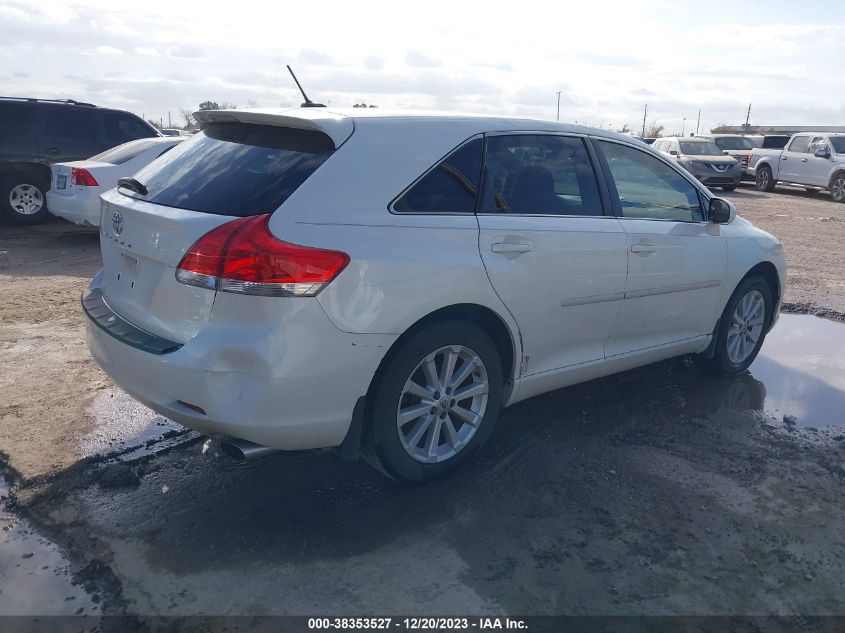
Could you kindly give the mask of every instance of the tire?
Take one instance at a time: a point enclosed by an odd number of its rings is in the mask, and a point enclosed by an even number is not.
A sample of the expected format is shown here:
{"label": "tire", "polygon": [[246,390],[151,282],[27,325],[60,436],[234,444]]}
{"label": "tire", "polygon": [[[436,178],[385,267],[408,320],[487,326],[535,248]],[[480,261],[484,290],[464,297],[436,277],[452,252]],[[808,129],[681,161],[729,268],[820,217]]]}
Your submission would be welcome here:
{"label": "tire", "polygon": [[[770,288],[766,280],[759,276],[755,275],[742,281],[731,296],[720,319],[713,358],[708,362],[713,370],[723,374],[737,374],[743,372],[753,363],[764,341],[774,305]],[[762,301],[761,310],[756,310],[757,301]],[[753,324],[746,331],[745,324]]]}
{"label": "tire", "polygon": [[830,187],[831,196],[833,201],[841,203],[845,202],[845,172],[836,173],[831,180]]}
{"label": "tire", "polygon": [[[365,422],[361,451],[363,458],[374,468],[397,480],[414,483],[426,482],[454,471],[472,457],[488,439],[496,423],[502,403],[504,382],[500,358],[494,343],[481,328],[467,321],[449,321],[434,324],[410,336],[388,360],[370,394],[372,399]],[[446,359],[454,354],[452,378],[460,382],[444,385]],[[449,397],[473,387],[478,394],[456,401]],[[427,379],[423,366],[433,360],[436,377]],[[474,410],[476,414],[473,425],[463,417]],[[400,425],[399,409],[406,411],[405,422]],[[423,400],[422,392],[427,392],[429,399]],[[470,372],[462,379],[462,370]],[[486,393],[481,393],[486,380]]]}
{"label": "tire", "polygon": [[20,225],[30,225],[44,222],[49,216],[46,203],[46,192],[49,187],[49,183],[44,181],[43,178],[31,172],[22,171],[0,177],[0,212],[10,222]]}
{"label": "tire", "polygon": [[723,190],[727,192],[731,192],[737,189],[737,185],[733,184],[735,185],[726,185],[722,187]]}
{"label": "tire", "polygon": [[756,170],[755,182],[758,190],[765,192],[770,192],[774,190],[776,184],[772,174],[771,168],[767,165],[763,165]]}

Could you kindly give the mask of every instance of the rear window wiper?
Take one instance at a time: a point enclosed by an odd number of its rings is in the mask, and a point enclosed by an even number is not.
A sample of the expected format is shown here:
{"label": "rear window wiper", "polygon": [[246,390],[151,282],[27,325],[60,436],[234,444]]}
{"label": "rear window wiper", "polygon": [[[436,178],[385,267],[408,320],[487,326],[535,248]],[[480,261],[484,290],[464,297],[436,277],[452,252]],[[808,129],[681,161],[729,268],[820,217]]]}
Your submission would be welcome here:
{"label": "rear window wiper", "polygon": [[122,177],[118,179],[118,187],[123,187],[140,194],[140,195],[144,196],[148,195],[149,191],[145,185],[133,177]]}

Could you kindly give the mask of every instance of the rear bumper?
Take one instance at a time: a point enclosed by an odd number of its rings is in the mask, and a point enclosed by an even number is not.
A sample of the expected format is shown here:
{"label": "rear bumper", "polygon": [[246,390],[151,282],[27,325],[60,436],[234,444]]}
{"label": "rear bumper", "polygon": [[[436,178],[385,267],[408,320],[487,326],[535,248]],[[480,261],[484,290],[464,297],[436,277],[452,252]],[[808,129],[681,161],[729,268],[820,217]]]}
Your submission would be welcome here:
{"label": "rear bumper", "polygon": [[88,224],[99,227],[100,221],[100,203],[99,196],[90,191],[85,191],[68,195],[61,195],[49,190],[46,195],[48,210],[53,214],[77,224]]}
{"label": "rear bumper", "polygon": [[[101,322],[109,316],[89,314],[86,323],[89,348],[95,359],[109,376],[136,399],[165,416],[202,433],[240,438],[273,448],[291,450],[340,446],[349,428],[356,401],[365,394],[383,356],[396,337],[392,335],[358,335],[341,332],[330,322],[315,299],[295,299],[296,310],[286,311],[284,319],[263,319],[272,313],[273,298],[237,296],[219,292],[211,318],[200,333],[173,351],[157,354],[132,343],[122,332],[109,331]],[[261,308],[253,309],[260,302],[271,309],[263,314]],[[88,290],[99,289],[99,274]],[[248,307],[244,301],[259,300]]]}

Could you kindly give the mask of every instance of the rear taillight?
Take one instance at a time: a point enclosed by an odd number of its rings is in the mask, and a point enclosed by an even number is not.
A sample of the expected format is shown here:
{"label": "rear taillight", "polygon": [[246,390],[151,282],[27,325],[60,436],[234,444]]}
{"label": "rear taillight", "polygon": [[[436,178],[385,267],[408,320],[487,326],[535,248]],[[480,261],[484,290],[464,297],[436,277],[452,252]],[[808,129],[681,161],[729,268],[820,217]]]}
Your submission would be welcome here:
{"label": "rear taillight", "polygon": [[204,235],[191,246],[177,267],[176,278],[181,283],[227,292],[269,296],[315,296],[342,271],[349,262],[349,256],[341,252],[291,244],[278,239],[270,233],[268,226],[270,215],[261,215],[234,220],[217,227]]}
{"label": "rear taillight", "polygon": [[84,186],[98,186],[99,184],[97,181],[89,171],[83,168],[79,168],[73,167],[71,170],[71,182],[73,185]]}

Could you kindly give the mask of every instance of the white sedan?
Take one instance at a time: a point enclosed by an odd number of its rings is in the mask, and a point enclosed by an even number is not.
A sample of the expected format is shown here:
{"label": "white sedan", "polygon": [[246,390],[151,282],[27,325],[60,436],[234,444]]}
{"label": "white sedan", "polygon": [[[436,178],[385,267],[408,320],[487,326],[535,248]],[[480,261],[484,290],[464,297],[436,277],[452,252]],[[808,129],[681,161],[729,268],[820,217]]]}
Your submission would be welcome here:
{"label": "white sedan", "polygon": [[454,470],[477,452],[491,435],[501,408],[552,390],[679,355],[698,354],[718,372],[741,373],[752,363],[777,316],[786,277],[781,243],[739,216],[731,202],[717,197],[672,160],[631,137],[593,128],[506,117],[305,108],[288,110],[199,112],[204,130],[103,196],[102,269],[83,295],[90,351],[107,373],[136,398],[167,417],[222,440],[225,452],[245,457],[281,450],[335,447],[402,481],[426,481]]}
{"label": "white sedan", "polygon": [[130,141],[105,151],[86,160],[52,164],[51,169],[51,187],[47,194],[47,205],[50,212],[77,224],[88,224],[100,226],[100,194],[116,186],[119,178],[132,175],[185,139],[184,137],[155,137]]}

